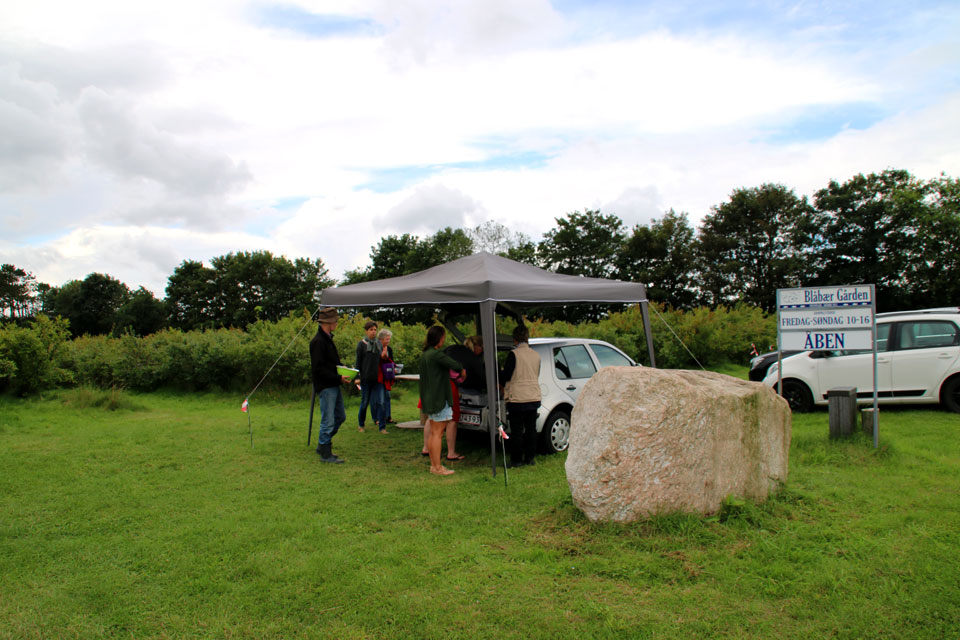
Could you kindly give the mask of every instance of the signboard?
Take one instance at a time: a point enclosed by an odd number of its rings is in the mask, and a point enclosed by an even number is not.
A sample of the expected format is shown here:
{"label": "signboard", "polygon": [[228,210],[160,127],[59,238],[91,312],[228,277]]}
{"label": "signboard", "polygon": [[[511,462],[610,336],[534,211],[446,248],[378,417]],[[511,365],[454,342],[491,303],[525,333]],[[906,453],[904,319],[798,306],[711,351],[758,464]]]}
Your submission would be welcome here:
{"label": "signboard", "polygon": [[860,350],[873,348],[874,324],[874,285],[869,285],[840,286],[777,290],[778,324],[778,345],[780,350]]}
{"label": "signboard", "polygon": [[[781,352],[785,350],[808,351],[873,350],[873,446],[878,447],[878,404],[877,383],[878,379],[875,316],[875,289],[873,284],[811,288],[777,289],[778,335],[778,347]],[[783,368],[781,359],[778,354],[778,391],[783,396]]]}

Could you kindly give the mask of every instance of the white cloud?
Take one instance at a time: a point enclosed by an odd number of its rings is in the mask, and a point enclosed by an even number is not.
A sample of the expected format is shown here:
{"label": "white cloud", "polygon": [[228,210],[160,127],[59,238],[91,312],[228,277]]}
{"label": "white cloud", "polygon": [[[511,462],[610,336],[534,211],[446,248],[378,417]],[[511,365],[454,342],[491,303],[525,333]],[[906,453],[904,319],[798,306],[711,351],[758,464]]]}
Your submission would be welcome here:
{"label": "white cloud", "polygon": [[167,278],[176,266],[193,251],[201,250],[206,245],[221,244],[226,238],[198,237],[184,231],[145,227],[131,228],[107,227],[92,227],[75,230],[38,248],[13,248],[0,250],[7,260],[31,270],[42,282],[60,285],[70,280],[81,279],[94,272],[106,273],[117,278],[134,289],[142,285],[159,297],[163,296]]}
{"label": "white cloud", "polygon": [[49,85],[22,79],[13,63],[0,63],[0,187],[8,193],[31,188],[50,183],[52,174],[56,173],[65,156],[68,143],[66,127],[62,124],[63,116],[56,103],[55,91]]}
{"label": "white cloud", "polygon": [[0,63],[13,66],[22,78],[46,85],[57,93],[60,98],[72,101],[85,87],[96,87],[108,91],[122,90],[144,92],[161,89],[165,84],[174,80],[161,52],[156,46],[124,43],[108,45],[92,43],[81,48],[71,48],[34,43],[0,41]]}
{"label": "white cloud", "polygon": [[221,195],[237,190],[251,178],[244,164],[235,162],[224,155],[158,130],[150,123],[138,118],[136,106],[112,97],[97,89],[84,89],[76,107],[87,136],[87,148],[89,155],[107,169],[123,178],[151,180],[162,185],[175,196],[201,196],[213,194]]}
{"label": "white cloud", "polygon": [[[53,285],[97,270],[162,292],[166,278],[183,258],[203,260],[232,251],[266,249],[292,257],[322,257],[335,276],[366,263],[370,247],[389,232],[430,234],[445,226],[468,227],[495,218],[536,239],[566,213],[592,207],[621,216],[627,225],[647,222],[670,208],[689,213],[693,224],[737,187],[776,181],[808,194],[831,180],[890,167],[906,168],[922,178],[960,173],[959,97],[941,94],[944,65],[913,65],[914,60],[956,59],[956,42],[919,40],[925,48],[910,52],[911,42],[884,58],[866,42],[832,46],[846,32],[832,24],[808,25],[782,42],[706,26],[693,33],[654,27],[585,37],[580,24],[548,2],[333,0],[293,2],[306,10],[359,17],[379,23],[383,33],[319,38],[257,24],[253,6],[225,0],[122,3],[102,0],[79,4],[37,0],[0,4],[0,260],[28,268]],[[762,136],[808,109],[864,103],[889,116],[861,130],[830,131],[814,140],[776,143]],[[368,186],[384,174],[417,176],[392,193]],[[910,82],[890,82],[891,71],[903,59],[911,68]],[[296,210],[276,211],[269,203],[295,197],[306,199]],[[954,13],[940,13],[939,21],[950,24]],[[586,3],[577,19],[593,11]]]}
{"label": "white cloud", "polygon": [[479,204],[464,193],[441,184],[429,184],[415,189],[411,195],[391,208],[384,216],[376,216],[374,220],[377,228],[394,230],[401,233],[409,232],[418,235],[430,235],[433,231],[447,227],[455,229],[476,224],[484,215]]}
{"label": "white cloud", "polygon": [[440,3],[430,0],[414,0],[401,3],[381,0],[373,5],[373,16],[388,30],[383,43],[385,54],[391,61],[424,64],[445,57],[470,57],[534,49],[552,44],[568,31],[564,21],[547,0],[528,0],[524,2],[509,0],[486,0],[482,2],[449,2]]}
{"label": "white cloud", "polygon": [[653,219],[661,217],[665,209],[661,196],[656,186],[649,185],[644,187],[633,187],[625,189],[617,198],[601,207],[601,211],[606,214],[614,214],[622,220],[628,229],[636,225],[648,225]]}

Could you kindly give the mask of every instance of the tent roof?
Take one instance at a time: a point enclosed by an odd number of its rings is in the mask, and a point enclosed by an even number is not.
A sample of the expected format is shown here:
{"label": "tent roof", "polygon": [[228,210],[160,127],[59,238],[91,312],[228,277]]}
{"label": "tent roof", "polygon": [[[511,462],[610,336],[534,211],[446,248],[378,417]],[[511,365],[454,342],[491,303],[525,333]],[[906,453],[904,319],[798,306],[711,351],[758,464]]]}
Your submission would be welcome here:
{"label": "tent roof", "polygon": [[492,254],[484,252],[475,254],[410,275],[325,289],[321,294],[321,304],[332,306],[441,306],[492,301],[512,302],[522,304],[552,305],[578,302],[585,303],[630,303],[647,300],[643,284],[596,278],[558,274]]}

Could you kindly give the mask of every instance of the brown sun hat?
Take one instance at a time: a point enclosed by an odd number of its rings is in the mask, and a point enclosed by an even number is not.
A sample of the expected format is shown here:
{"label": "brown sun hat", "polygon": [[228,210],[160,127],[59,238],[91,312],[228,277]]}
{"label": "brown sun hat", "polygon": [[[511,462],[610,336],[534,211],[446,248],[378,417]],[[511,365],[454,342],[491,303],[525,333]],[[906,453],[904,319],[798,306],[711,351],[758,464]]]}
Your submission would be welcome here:
{"label": "brown sun hat", "polygon": [[318,322],[322,324],[331,323],[336,323],[339,318],[336,308],[332,307],[326,307],[319,312],[318,317]]}

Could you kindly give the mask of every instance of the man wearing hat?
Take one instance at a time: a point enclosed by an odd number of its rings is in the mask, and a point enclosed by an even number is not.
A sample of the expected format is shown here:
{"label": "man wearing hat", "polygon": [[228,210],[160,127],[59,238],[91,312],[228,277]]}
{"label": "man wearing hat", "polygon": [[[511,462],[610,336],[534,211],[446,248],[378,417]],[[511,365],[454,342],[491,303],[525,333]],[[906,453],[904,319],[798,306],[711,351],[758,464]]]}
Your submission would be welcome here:
{"label": "man wearing hat", "polygon": [[342,364],[333,339],[332,331],[336,328],[339,319],[336,309],[332,307],[326,307],[320,311],[318,317],[319,327],[316,335],[310,342],[311,371],[314,389],[320,401],[321,420],[320,420],[317,452],[324,463],[341,463],[345,462],[332,453],[332,437],[336,434],[346,417],[340,383],[349,383],[350,379],[337,373],[337,366]]}

